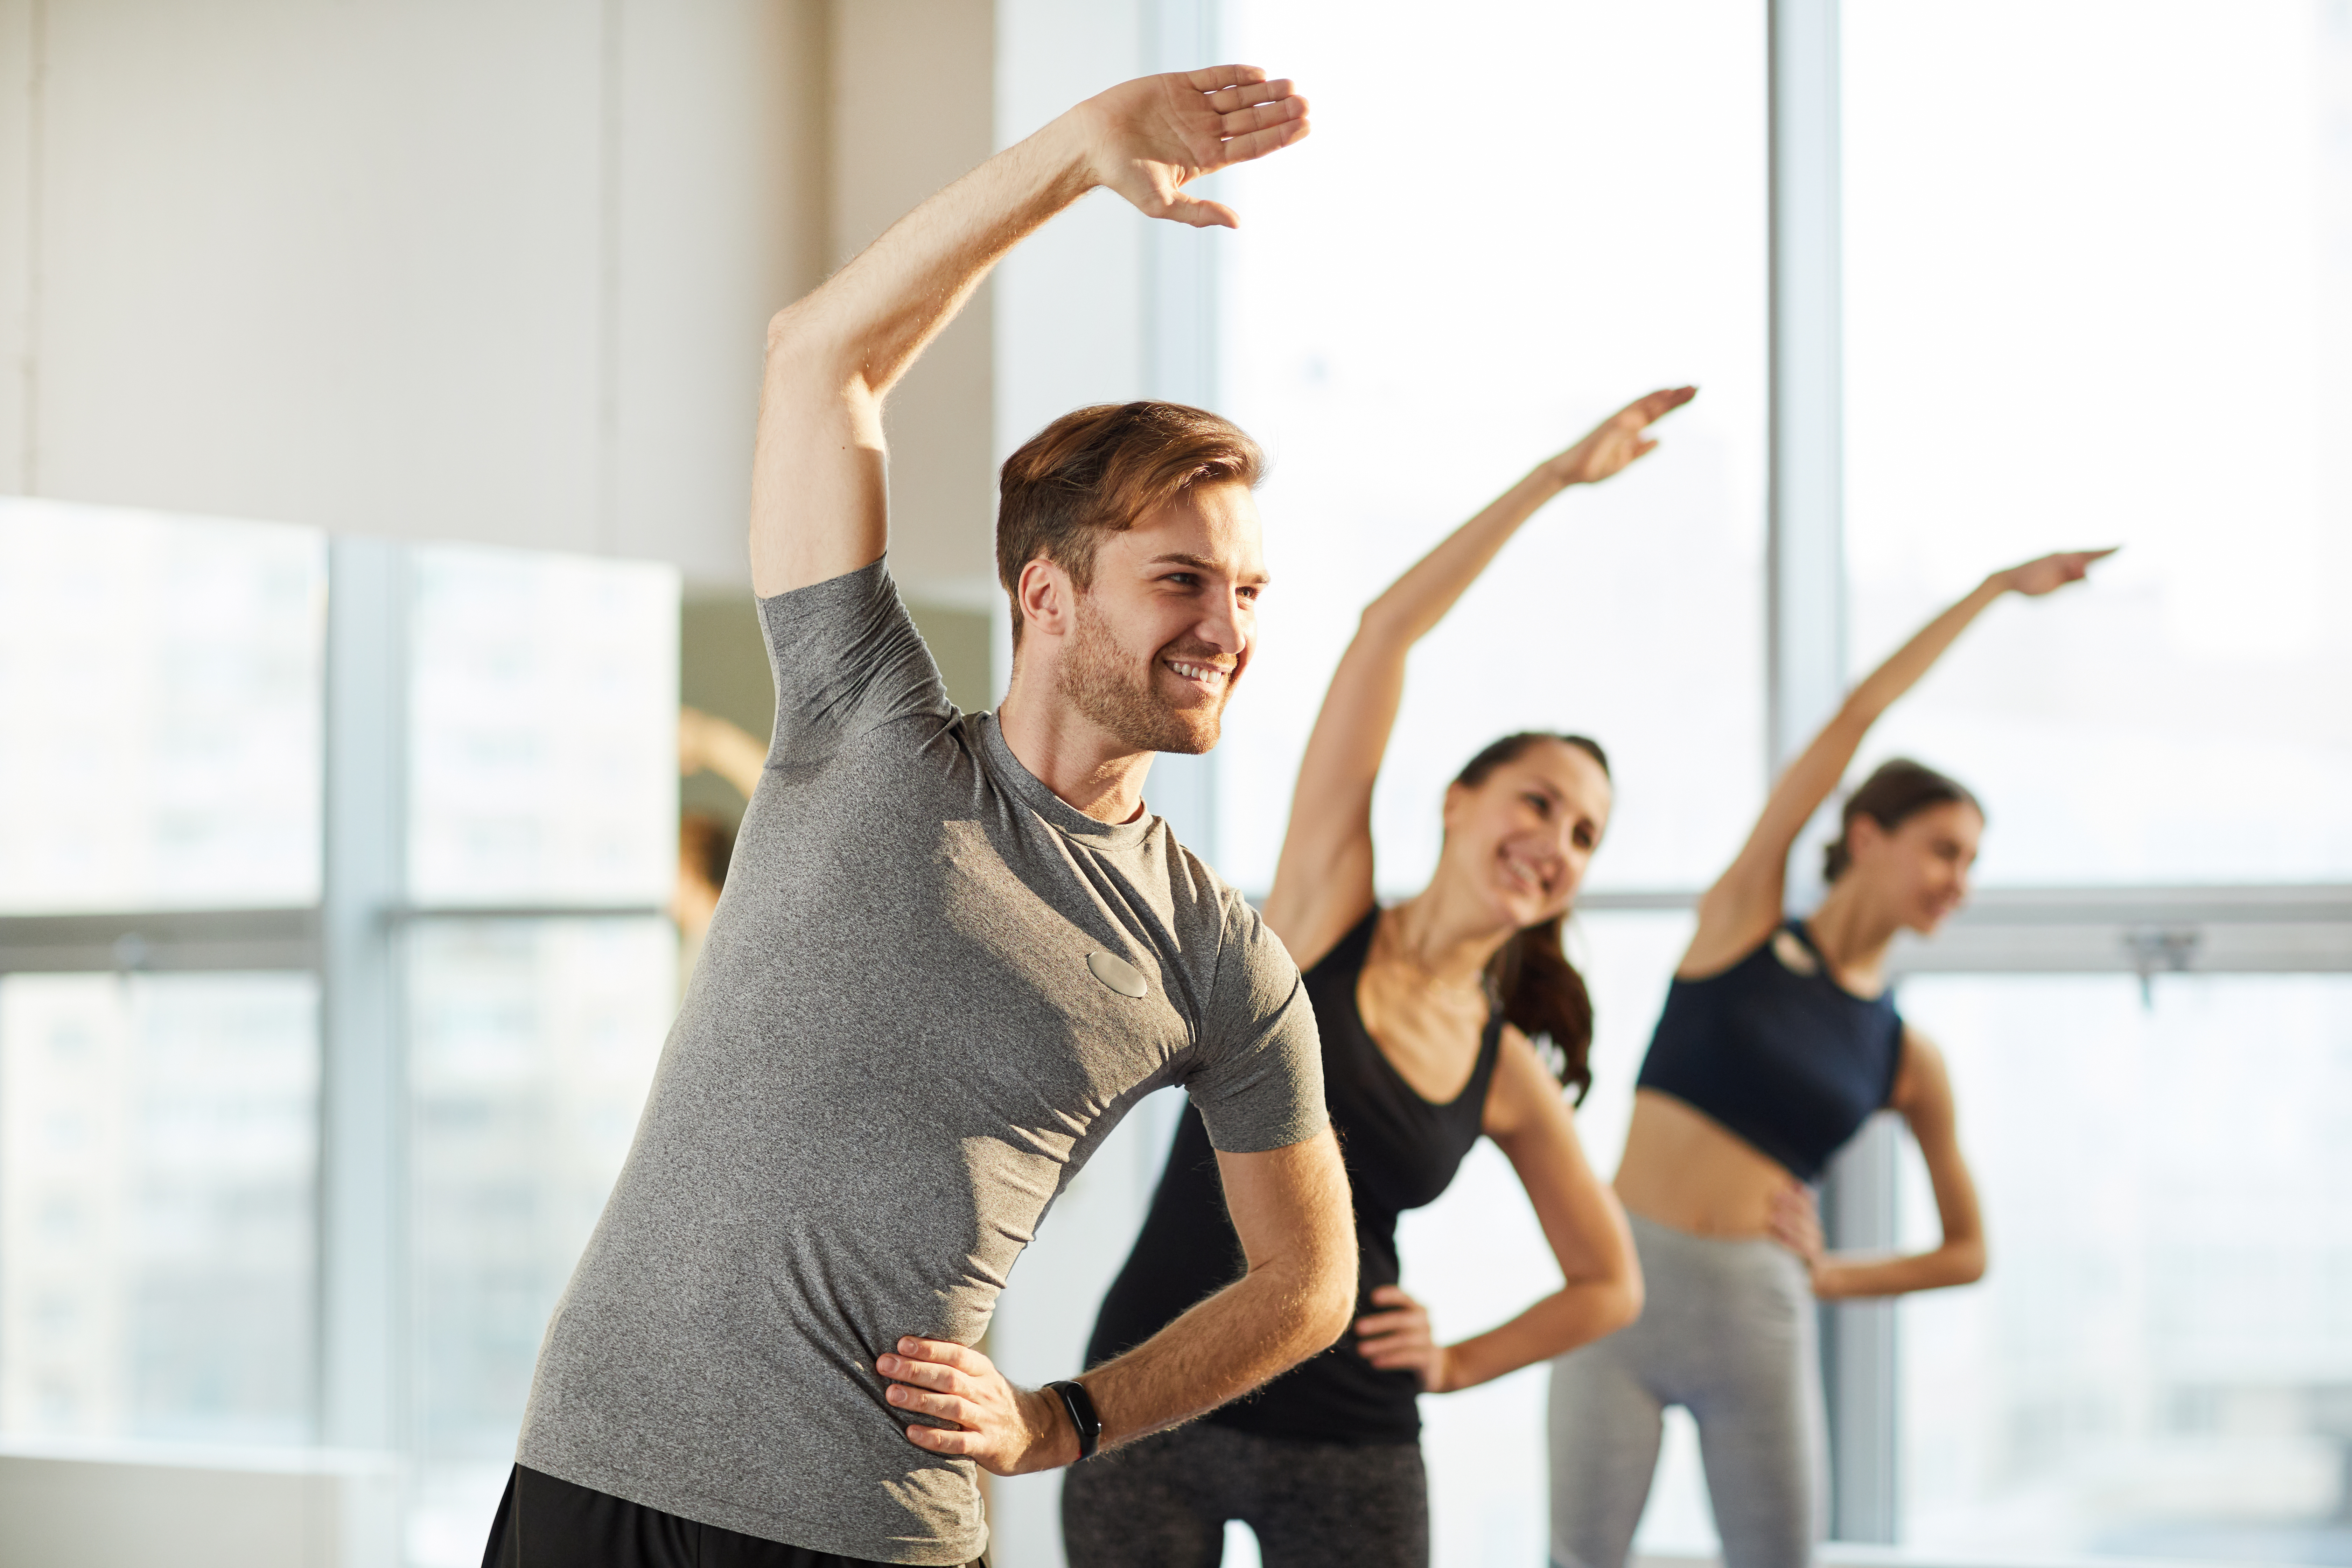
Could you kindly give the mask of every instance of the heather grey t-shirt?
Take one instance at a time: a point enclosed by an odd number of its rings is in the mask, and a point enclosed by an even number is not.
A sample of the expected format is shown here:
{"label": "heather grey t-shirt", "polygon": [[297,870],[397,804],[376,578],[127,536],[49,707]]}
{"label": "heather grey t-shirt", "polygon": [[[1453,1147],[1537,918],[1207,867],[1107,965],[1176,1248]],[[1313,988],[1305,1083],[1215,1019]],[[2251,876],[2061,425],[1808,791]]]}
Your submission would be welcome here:
{"label": "heather grey t-shirt", "polygon": [[[955,711],[883,563],[760,603],[779,694],[773,749],[744,821],[723,894],[624,1170],[547,1331],[526,1413],[520,1462],[573,1483],[704,1522],[822,1552],[912,1564],[965,1563],[985,1546],[973,1465],[916,1448],[872,1363],[904,1333],[972,1343],[1050,1203],[1129,1108],[1158,1086],[1182,1083],[1222,1151],[1259,1152],[1305,1141],[1326,1124],[1316,1027],[1294,964],[1255,912],[1152,817],[1118,826],[1094,821],[1053,795],[1013,757],[991,716]],[[1139,999],[1097,976],[1090,953],[1129,964],[1148,988]]]}

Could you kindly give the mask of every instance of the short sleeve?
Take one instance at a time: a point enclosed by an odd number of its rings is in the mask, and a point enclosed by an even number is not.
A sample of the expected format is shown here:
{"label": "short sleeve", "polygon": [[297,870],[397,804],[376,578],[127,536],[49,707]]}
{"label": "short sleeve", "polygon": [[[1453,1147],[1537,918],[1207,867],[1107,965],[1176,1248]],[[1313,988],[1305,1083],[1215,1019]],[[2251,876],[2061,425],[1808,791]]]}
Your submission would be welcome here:
{"label": "short sleeve", "polygon": [[881,559],[856,571],[757,601],[775,687],[776,707],[770,765],[808,766],[826,762],[845,744],[885,723],[910,716],[949,717],[952,712],[939,670]]}
{"label": "short sleeve", "polygon": [[1318,1029],[1301,976],[1285,948],[1244,900],[1228,892],[1229,908],[1196,1068],[1184,1082],[1215,1149],[1227,1153],[1259,1152],[1290,1146],[1315,1136],[1328,1124]]}

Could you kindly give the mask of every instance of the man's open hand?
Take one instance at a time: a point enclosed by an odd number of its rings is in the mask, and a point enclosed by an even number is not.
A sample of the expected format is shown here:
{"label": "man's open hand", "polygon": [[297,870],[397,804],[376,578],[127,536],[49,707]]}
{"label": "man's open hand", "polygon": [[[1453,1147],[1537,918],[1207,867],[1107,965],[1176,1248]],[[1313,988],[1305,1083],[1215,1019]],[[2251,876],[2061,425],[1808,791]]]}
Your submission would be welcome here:
{"label": "man's open hand", "polygon": [[1075,1462],[1078,1457],[1078,1437],[1057,1397],[1048,1391],[1024,1391],[1012,1386],[983,1352],[960,1344],[909,1336],[898,1341],[896,1353],[878,1357],[876,1369],[891,1382],[886,1398],[897,1408],[952,1426],[909,1425],[905,1430],[909,1440],[931,1452],[970,1458],[995,1475],[1014,1475]]}
{"label": "man's open hand", "polygon": [[1088,100],[1073,111],[1085,127],[1089,171],[1094,182],[1116,190],[1145,215],[1200,226],[1239,226],[1236,214],[1223,205],[1186,195],[1182,186],[1202,174],[1267,155],[1307,135],[1307,105],[1288,79],[1268,80],[1263,68],[1245,66],[1225,66],[1132,79]]}

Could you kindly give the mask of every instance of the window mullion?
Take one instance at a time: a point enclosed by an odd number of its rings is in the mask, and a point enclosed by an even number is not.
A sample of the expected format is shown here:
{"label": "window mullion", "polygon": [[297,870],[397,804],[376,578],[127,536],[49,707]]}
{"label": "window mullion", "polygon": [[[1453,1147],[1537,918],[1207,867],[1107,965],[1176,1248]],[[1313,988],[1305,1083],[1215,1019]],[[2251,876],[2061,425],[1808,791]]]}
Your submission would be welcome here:
{"label": "window mullion", "polygon": [[331,546],[325,731],[324,885],[320,928],[323,954],[320,1429],[322,1440],[342,1447],[386,1449],[398,1446],[403,1366],[403,1252],[400,1245],[402,1114],[395,927],[390,914],[404,903],[405,864],[407,554],[401,545],[381,540],[343,538]]}

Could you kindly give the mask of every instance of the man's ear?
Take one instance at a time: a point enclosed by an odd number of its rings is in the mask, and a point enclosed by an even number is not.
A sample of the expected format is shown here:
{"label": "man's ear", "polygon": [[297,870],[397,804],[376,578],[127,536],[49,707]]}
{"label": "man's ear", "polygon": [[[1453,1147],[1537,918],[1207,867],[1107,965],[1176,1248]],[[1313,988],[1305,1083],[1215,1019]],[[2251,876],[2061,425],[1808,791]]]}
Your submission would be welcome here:
{"label": "man's ear", "polygon": [[1075,627],[1076,586],[1062,566],[1041,556],[1025,563],[1018,579],[1016,598],[1028,633],[1059,637],[1069,634]]}

